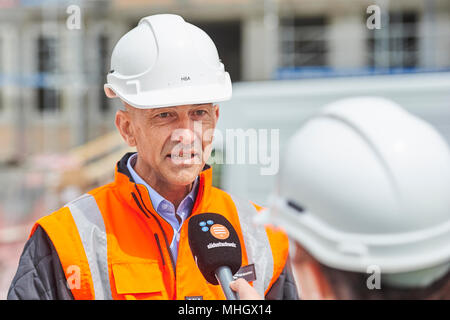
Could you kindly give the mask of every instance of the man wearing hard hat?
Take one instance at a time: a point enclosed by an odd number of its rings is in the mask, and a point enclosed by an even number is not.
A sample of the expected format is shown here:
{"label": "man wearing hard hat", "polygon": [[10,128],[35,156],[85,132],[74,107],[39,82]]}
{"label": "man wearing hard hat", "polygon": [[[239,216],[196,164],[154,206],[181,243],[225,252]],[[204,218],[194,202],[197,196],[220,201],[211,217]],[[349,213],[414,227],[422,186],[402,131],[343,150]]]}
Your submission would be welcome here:
{"label": "man wearing hard hat", "polygon": [[219,58],[215,45],[205,32],[176,15],[163,15],[145,16],[139,24],[120,39],[113,50],[105,92],[109,98],[119,97],[126,107],[116,113],[115,124],[128,145],[137,147],[137,153],[127,153],[117,164],[114,182],[91,191],[69,203],[59,210],[37,221],[23,252],[17,272],[8,294],[8,299],[225,299],[221,287],[207,282],[197,267],[188,244],[187,221],[193,216],[207,212],[218,213],[225,217],[236,230],[242,245],[242,267],[257,293],[267,299],[297,299],[297,291],[288,260],[288,237],[281,231],[254,225],[251,220],[261,208],[248,201],[227,193],[212,186],[212,169],[205,163],[211,153],[212,131],[215,127],[219,114],[217,103],[231,98],[232,90],[230,78]]}
{"label": "man wearing hard hat", "polygon": [[[300,287],[300,299],[450,299],[450,153],[448,145],[432,126],[407,112],[393,102],[380,98],[362,97],[345,99],[331,104],[304,124],[290,140],[283,158],[283,164],[277,180],[277,190],[272,196],[270,209],[259,215],[258,220],[264,223],[272,223],[284,228],[295,243],[297,251],[293,259],[294,271]],[[230,285],[246,300],[260,297],[242,278]]]}

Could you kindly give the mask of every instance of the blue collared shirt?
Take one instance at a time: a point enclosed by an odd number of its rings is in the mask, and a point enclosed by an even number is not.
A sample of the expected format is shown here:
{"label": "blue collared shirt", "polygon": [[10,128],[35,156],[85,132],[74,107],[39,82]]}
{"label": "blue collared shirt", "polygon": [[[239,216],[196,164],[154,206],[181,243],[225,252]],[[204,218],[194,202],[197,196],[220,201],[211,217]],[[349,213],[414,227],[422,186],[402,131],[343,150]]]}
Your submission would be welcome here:
{"label": "blue collared shirt", "polygon": [[187,196],[183,199],[177,209],[176,213],[181,221],[180,223],[175,215],[175,208],[173,204],[158,193],[149,185],[135,172],[133,168],[136,162],[138,154],[136,152],[128,159],[127,166],[130,173],[136,184],[142,184],[147,188],[153,206],[159,215],[165,219],[173,228],[174,232],[173,238],[170,247],[175,263],[177,258],[179,238],[182,225],[186,218],[190,215],[197,195],[198,177],[197,177],[191,190]]}

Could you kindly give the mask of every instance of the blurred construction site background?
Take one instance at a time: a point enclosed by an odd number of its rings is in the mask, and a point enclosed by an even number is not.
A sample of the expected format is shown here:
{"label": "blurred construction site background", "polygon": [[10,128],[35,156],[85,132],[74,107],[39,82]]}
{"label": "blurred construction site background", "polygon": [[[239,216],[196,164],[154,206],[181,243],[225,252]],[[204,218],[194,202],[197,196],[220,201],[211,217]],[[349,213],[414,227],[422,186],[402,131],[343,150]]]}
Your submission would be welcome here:
{"label": "blurred construction site background", "polygon": [[[450,1],[446,0],[133,0],[0,0],[0,299],[4,299],[11,280],[16,270],[19,257],[34,221],[92,188],[112,180],[115,164],[128,149],[115,130],[113,118],[121,102],[105,98],[103,89],[113,46],[122,35],[135,26],[141,17],[159,13],[175,13],[205,30],[216,43],[220,56],[234,83],[234,95],[231,101],[221,104],[221,116],[218,126],[223,132],[230,128],[279,129],[280,153],[286,140],[302,122],[325,104],[339,98],[358,95],[384,96],[397,102],[409,111],[431,123],[450,142]],[[260,175],[261,163],[216,165],[214,184],[264,205],[273,182],[273,175]],[[373,29],[368,21],[375,11],[366,9],[374,4],[380,9],[381,27]],[[224,146],[216,144],[215,154],[224,153]]]}

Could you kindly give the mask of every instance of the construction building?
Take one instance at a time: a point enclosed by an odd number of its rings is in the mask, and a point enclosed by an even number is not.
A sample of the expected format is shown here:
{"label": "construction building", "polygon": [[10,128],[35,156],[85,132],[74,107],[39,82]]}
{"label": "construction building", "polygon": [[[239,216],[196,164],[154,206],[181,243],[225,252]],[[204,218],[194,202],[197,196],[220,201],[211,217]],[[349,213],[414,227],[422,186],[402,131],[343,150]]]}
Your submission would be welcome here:
{"label": "construction building", "polygon": [[[71,1],[56,0],[0,0],[0,137],[0,160],[5,161],[21,161],[32,154],[62,152],[84,143],[113,129],[113,116],[120,103],[106,98],[102,90],[113,46],[124,33],[135,26],[142,16],[160,13],[175,13],[206,30],[216,43],[221,57],[234,82],[301,78],[322,76],[385,72],[399,72],[419,70],[442,70],[450,67],[450,2],[442,0],[397,0],[393,1],[345,0],[98,0]],[[367,9],[376,4],[381,10],[381,29],[369,29],[367,23],[372,11]],[[79,27],[70,25],[73,15],[79,13]]]}

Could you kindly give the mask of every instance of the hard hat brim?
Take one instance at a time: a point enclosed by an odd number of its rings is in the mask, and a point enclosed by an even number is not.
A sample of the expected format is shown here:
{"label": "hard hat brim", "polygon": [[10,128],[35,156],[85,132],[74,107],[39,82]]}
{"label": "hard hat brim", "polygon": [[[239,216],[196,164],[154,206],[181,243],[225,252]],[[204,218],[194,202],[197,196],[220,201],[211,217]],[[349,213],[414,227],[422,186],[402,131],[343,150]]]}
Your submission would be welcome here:
{"label": "hard hat brim", "polygon": [[226,81],[222,84],[212,84],[178,87],[170,89],[166,88],[159,90],[154,90],[146,92],[139,92],[132,94],[126,94],[119,91],[110,84],[105,84],[105,88],[113,91],[115,95],[131,106],[141,109],[150,109],[164,107],[193,104],[222,102],[230,99],[232,95],[232,85],[228,73]]}
{"label": "hard hat brim", "polygon": [[[369,234],[345,233],[333,228],[309,212],[299,214],[286,205],[282,199],[278,198],[266,212],[263,222],[275,225],[284,229],[287,234],[303,246],[313,256],[323,264],[337,269],[363,273],[367,271],[367,266],[378,265],[383,273],[400,273],[416,271],[449,263],[450,259],[450,247],[446,245],[450,240],[450,220],[440,225],[412,232],[394,234],[390,233],[384,234]],[[271,198],[277,198],[273,194]]]}

